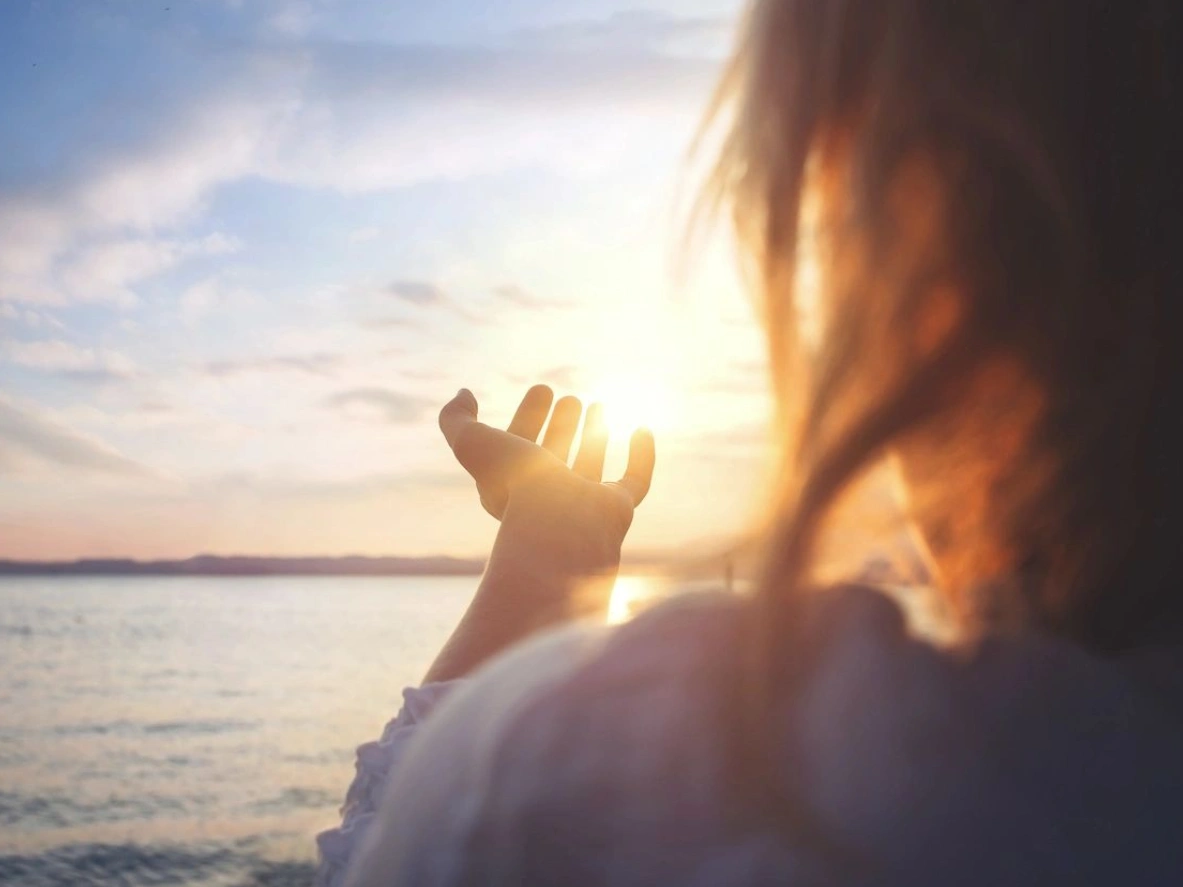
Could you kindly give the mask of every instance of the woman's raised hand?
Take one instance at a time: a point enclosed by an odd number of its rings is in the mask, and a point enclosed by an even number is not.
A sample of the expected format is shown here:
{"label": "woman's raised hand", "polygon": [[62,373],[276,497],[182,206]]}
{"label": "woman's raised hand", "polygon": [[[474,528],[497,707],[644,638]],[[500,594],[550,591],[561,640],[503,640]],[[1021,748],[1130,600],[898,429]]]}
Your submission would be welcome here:
{"label": "woman's raised hand", "polygon": [[602,543],[615,548],[617,554],[633,518],[633,511],[648,494],[655,463],[655,446],[652,434],[643,428],[632,436],[626,472],[618,482],[601,482],[609,434],[598,403],[588,409],[574,460],[568,465],[583,414],[583,405],[576,397],[563,397],[555,404],[552,390],[543,384],[528,390],[507,430],[495,429],[478,421],[478,404],[472,392],[463,389],[440,411],[439,426],[458,461],[476,481],[482,504],[496,518],[535,536],[537,541],[572,536],[594,545]]}

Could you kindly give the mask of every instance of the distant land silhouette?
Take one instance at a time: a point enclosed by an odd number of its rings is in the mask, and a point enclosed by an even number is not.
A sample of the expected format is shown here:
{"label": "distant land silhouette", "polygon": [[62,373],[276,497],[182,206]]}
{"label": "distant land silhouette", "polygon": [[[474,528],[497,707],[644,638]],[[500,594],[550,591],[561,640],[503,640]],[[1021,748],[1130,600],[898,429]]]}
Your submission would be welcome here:
{"label": "distant land silhouette", "polygon": [[[484,558],[367,556],[322,557],[312,556],[294,557],[201,555],[182,560],[82,559],[67,561],[24,561],[0,559],[0,576],[223,576],[240,577],[263,576],[481,576],[485,566]],[[735,580],[749,581],[758,575],[758,562],[750,552],[737,549],[704,551],[638,551],[624,553],[622,571],[658,572],[670,578],[690,580],[718,579],[721,586],[730,587]],[[923,563],[909,550],[892,557],[880,553],[870,555],[852,575],[872,584],[925,584],[930,581]]]}
{"label": "distant land silhouette", "polygon": [[[485,560],[480,558],[460,558],[445,556],[413,557],[374,557],[358,556],[326,557],[310,556],[296,557],[200,555],[182,560],[139,560],[127,558],[96,558],[65,561],[25,561],[0,559],[0,576],[254,576],[479,576],[484,570]],[[668,568],[684,560],[668,553],[643,552],[625,554],[624,567],[645,569]]]}
{"label": "distant land silhouette", "polygon": [[[239,555],[225,556],[204,554],[185,559],[163,560],[138,560],[130,558],[88,558],[64,561],[31,561],[0,559],[0,576],[422,576],[478,576],[484,571],[485,559],[444,556],[409,557],[387,556],[306,556],[288,557]],[[621,568],[626,571],[658,572],[683,578],[718,578],[724,581],[729,570],[737,578],[752,578],[754,562],[751,549],[746,552],[717,542],[695,544],[676,549],[625,551]]]}
{"label": "distant land silhouette", "polygon": [[484,560],[446,557],[271,557],[202,555],[182,560],[84,559],[57,562],[0,560],[0,576],[54,576],[77,575],[100,576],[320,576],[461,576],[480,575],[484,567]]}

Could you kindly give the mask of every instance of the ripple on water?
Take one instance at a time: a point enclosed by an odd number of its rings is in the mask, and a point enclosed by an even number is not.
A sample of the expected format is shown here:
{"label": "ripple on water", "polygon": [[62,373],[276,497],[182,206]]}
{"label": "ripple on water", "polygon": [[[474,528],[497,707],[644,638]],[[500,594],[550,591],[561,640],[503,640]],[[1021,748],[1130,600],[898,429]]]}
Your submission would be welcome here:
{"label": "ripple on water", "polygon": [[321,789],[304,787],[288,787],[272,797],[253,802],[248,807],[250,814],[261,815],[286,812],[299,809],[333,809],[340,806],[341,798],[339,793],[334,794]]}
{"label": "ripple on water", "polygon": [[239,719],[197,719],[191,720],[144,723],[128,720],[119,720],[107,722],[80,723],[57,725],[51,729],[54,734],[63,736],[86,735],[124,735],[136,733],[149,734],[215,735],[252,730],[259,726],[259,722]]}
{"label": "ripple on water", "polygon": [[101,823],[196,815],[215,806],[219,798],[210,793],[169,794],[141,793],[131,796],[115,794],[93,798],[79,797],[59,791],[52,792],[44,791],[35,795],[22,792],[0,791],[0,828],[26,831],[66,828]]}
{"label": "ripple on water", "polygon": [[0,884],[18,884],[24,887],[93,887],[117,884],[123,887],[148,887],[158,885],[184,884],[190,887],[311,887],[315,867],[309,862],[268,860],[254,852],[248,843],[233,844],[148,845],[128,844],[85,844],[65,846],[39,854],[0,856]]}

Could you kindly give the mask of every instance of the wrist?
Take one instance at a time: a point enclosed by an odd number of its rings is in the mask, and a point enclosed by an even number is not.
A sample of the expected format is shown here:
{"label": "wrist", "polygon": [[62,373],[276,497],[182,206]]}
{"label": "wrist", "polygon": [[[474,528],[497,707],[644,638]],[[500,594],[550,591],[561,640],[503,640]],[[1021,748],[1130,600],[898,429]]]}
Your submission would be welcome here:
{"label": "wrist", "polygon": [[616,571],[620,564],[622,539],[607,526],[601,516],[593,512],[581,515],[579,503],[560,512],[536,510],[511,500],[506,510],[494,544],[491,561],[512,564],[516,569],[540,579],[551,577],[577,580]]}
{"label": "wrist", "polygon": [[528,614],[528,620],[542,626],[578,618],[599,618],[605,616],[620,561],[622,540],[605,527],[605,522],[580,513],[576,504],[561,513],[529,507],[529,502],[511,501],[506,510],[489,562],[482,588],[497,598],[495,606]]}

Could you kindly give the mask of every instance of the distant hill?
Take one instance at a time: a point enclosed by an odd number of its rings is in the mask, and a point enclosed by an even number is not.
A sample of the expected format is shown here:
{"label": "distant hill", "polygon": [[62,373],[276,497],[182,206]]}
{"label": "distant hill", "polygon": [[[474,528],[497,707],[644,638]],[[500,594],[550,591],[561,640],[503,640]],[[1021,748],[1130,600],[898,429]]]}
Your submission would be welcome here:
{"label": "distant hill", "polygon": [[140,561],[128,559],[86,559],[64,562],[28,562],[0,560],[0,576],[62,576],[66,575],[113,576],[354,576],[460,576],[479,575],[484,569],[484,561],[443,557],[404,558],[400,557],[298,557],[294,558],[233,556],[229,557],[203,555],[183,560]]}
{"label": "distant hill", "polygon": [[[484,559],[439,556],[425,557],[289,557],[200,555],[183,560],[85,559],[66,561],[28,561],[0,560],[0,576],[387,576],[476,576],[483,573]],[[679,550],[626,551],[622,568],[627,571],[658,571],[686,578],[723,578],[727,562],[735,559],[735,576],[742,577],[750,573],[750,556],[729,556],[716,548],[701,545]]]}

